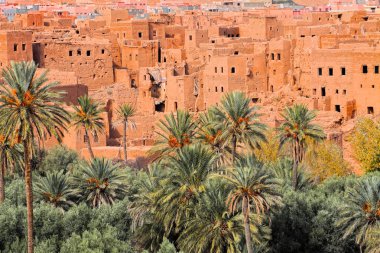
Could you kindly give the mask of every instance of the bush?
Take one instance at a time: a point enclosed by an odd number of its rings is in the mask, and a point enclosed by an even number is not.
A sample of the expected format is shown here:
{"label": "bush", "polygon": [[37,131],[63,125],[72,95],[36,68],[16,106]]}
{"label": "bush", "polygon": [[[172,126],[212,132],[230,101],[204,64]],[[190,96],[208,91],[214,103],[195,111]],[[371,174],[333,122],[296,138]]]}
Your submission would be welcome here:
{"label": "bush", "polygon": [[[25,223],[24,225],[26,210],[22,207],[18,208],[13,205],[8,201],[7,201],[0,205],[0,250],[18,248],[16,240],[18,238],[22,238],[24,235]],[[20,251],[12,251],[15,252],[22,252]],[[12,252],[11,250],[7,252]]]}
{"label": "bush", "polygon": [[74,234],[68,239],[63,243],[60,252],[63,253],[70,253],[74,252],[89,253],[133,253],[135,252],[129,244],[123,241],[117,240],[117,229],[110,226],[105,226],[102,231],[96,229],[89,231],[85,231],[81,236]]}
{"label": "bush", "polygon": [[58,238],[62,238],[62,232],[64,231],[64,227],[62,221],[65,214],[59,209],[47,204],[36,205],[34,209],[34,223],[35,239],[43,241],[58,235]]}
{"label": "bush", "polygon": [[65,173],[71,170],[80,162],[78,154],[75,151],[71,150],[66,147],[61,145],[57,145],[57,146],[47,152],[46,156],[44,157],[42,162],[41,165],[38,170],[39,170],[41,174],[45,174],[47,172],[57,172],[64,171],[64,174]]}

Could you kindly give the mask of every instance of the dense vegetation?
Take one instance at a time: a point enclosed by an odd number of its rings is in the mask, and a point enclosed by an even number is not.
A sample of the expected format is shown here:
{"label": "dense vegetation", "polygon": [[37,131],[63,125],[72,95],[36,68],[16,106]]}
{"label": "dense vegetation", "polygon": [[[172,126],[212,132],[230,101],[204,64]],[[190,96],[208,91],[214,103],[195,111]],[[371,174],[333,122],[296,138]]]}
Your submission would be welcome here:
{"label": "dense vegetation", "polygon": [[[350,174],[349,166],[343,159],[339,146],[327,141],[322,129],[313,123],[316,114],[301,104],[286,108],[283,114],[283,123],[274,130],[259,121],[259,108],[250,106],[250,101],[243,93],[235,92],[226,95],[220,104],[195,118],[190,113],[181,111],[166,116],[159,124],[158,139],[151,152],[156,159],[146,168],[139,170],[126,166],[125,162],[94,158],[89,161],[82,160],[77,153],[61,145],[46,152],[40,144],[47,134],[59,139],[64,132],[69,120],[68,113],[57,108],[59,104],[51,99],[60,95],[50,90],[54,85],[45,85],[46,78],[33,79],[35,65],[29,63],[13,64],[3,75],[13,76],[2,85],[0,103],[1,129],[0,147],[1,171],[0,190],[5,189],[0,200],[0,252],[73,252],[157,252],[162,253],[213,252],[217,253],[254,252],[380,252],[380,174],[376,161],[378,154],[374,146],[380,143],[380,138],[376,133],[376,123],[359,123],[351,138],[360,152],[360,147],[368,145],[368,156],[358,157],[367,173],[360,177]],[[92,156],[90,135],[95,138],[104,129],[101,105],[86,97],[81,97],[71,116],[71,122],[86,136],[87,146]],[[130,105],[122,105],[117,113],[124,129],[135,126],[130,118],[137,110]],[[127,149],[125,144],[123,157],[127,159]],[[125,130],[122,143],[126,144]]]}

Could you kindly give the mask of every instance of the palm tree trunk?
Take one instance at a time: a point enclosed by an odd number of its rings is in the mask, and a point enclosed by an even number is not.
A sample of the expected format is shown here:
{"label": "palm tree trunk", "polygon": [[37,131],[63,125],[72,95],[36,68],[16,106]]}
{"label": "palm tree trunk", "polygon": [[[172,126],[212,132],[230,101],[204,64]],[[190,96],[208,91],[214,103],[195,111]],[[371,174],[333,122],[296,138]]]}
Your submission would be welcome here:
{"label": "palm tree trunk", "polygon": [[85,133],[86,145],[88,150],[90,154],[91,159],[94,159],[94,155],[91,145],[90,140],[87,129],[85,127],[84,130],[85,128]]}
{"label": "palm tree trunk", "polygon": [[233,146],[232,149],[233,147],[232,152],[232,161],[234,164],[236,157],[236,153],[237,155],[236,151],[237,145],[237,141],[236,136],[233,136],[232,143]]}
{"label": "palm tree trunk", "polygon": [[33,240],[33,201],[32,180],[32,176],[30,160],[30,156],[29,152],[30,152],[28,139],[23,141],[24,148],[24,152],[25,172],[25,190],[26,194],[27,214],[27,252],[29,253],[33,253],[34,251]]}
{"label": "palm tree trunk", "polygon": [[126,134],[127,130],[127,121],[124,122],[123,133],[123,143],[124,157],[124,161],[127,162],[127,142],[126,144],[127,140]]}
{"label": "palm tree trunk", "polygon": [[3,158],[2,160],[0,174],[0,204],[4,202],[5,198],[5,182],[4,178],[5,172],[5,159]]}
{"label": "palm tree trunk", "polygon": [[247,251],[249,253],[253,253],[252,246],[251,238],[250,225],[248,209],[248,200],[245,198],[243,198],[242,209],[244,220],[245,237],[246,241]]}
{"label": "palm tree trunk", "polygon": [[293,189],[296,190],[297,188],[297,182],[298,174],[297,176],[298,160],[298,152],[297,148],[298,144],[298,142],[297,140],[293,142],[293,166],[292,181]]}

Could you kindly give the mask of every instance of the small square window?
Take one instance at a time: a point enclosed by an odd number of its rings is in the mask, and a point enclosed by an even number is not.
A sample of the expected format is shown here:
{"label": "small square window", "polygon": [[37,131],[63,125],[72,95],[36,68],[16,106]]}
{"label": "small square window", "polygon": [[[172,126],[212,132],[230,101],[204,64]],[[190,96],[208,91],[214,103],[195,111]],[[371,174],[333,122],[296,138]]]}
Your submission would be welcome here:
{"label": "small square window", "polygon": [[138,35],[139,38],[142,38],[142,32],[139,32]]}
{"label": "small square window", "polygon": [[346,75],[346,69],[347,68],[343,67],[341,69],[341,74],[342,76]]}
{"label": "small square window", "polygon": [[372,85],[372,88],[375,88],[375,85]]}
{"label": "small square window", "polygon": [[318,75],[321,76],[322,76],[323,73],[322,68],[318,68]]}
{"label": "small square window", "polygon": [[343,94],[346,95],[347,93],[347,91],[345,90],[343,90]]}
{"label": "small square window", "polygon": [[14,44],[14,51],[16,52],[18,49],[18,44]]}
{"label": "small square window", "polygon": [[335,105],[335,111],[337,112],[341,112],[341,110],[340,105]]}
{"label": "small square window", "polygon": [[22,50],[25,51],[26,49],[26,44],[22,44]]}
{"label": "small square window", "polygon": [[101,54],[105,54],[105,49],[102,49],[101,52]]}
{"label": "small square window", "polygon": [[367,65],[363,65],[362,68],[362,73],[364,73],[364,74],[368,73],[368,66]]}
{"label": "small square window", "polygon": [[329,68],[329,76],[333,76],[333,68]]}
{"label": "small square window", "polygon": [[69,52],[69,56],[73,56],[73,51],[70,50]]}
{"label": "small square window", "polygon": [[91,56],[91,51],[89,50],[87,50],[86,53],[87,56]]}
{"label": "small square window", "polygon": [[379,66],[375,66],[374,70],[375,74],[379,74]]}
{"label": "small square window", "polygon": [[231,69],[231,73],[236,73],[236,71],[235,67],[232,67]]}
{"label": "small square window", "polygon": [[339,90],[337,88],[335,92],[337,93],[335,94],[339,94]]}
{"label": "small square window", "polygon": [[192,35],[189,35],[189,40],[192,41]]}

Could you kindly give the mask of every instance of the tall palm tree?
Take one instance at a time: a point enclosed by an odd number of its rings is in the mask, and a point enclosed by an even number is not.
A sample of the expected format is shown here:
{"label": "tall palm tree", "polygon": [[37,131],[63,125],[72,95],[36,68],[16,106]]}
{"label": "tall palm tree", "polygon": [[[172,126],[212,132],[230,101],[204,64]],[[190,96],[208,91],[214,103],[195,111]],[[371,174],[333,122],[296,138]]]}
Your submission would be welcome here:
{"label": "tall palm tree", "polygon": [[360,182],[353,188],[349,190],[346,204],[342,207],[340,220],[338,220],[337,225],[344,230],[343,238],[347,238],[350,236],[355,236],[356,242],[361,248],[366,246],[367,240],[371,236],[370,233],[376,228],[378,229],[380,225],[380,177],[376,176],[367,178]]}
{"label": "tall palm tree", "polygon": [[124,160],[126,163],[127,159],[127,141],[126,136],[127,128],[130,127],[133,129],[136,128],[135,122],[130,118],[136,115],[136,109],[130,104],[122,104],[118,109],[117,111],[118,119],[122,121],[123,125],[123,142]]}
{"label": "tall palm tree", "polygon": [[213,180],[207,184],[205,194],[201,196],[199,203],[195,208],[195,214],[194,218],[187,220],[184,225],[185,228],[178,239],[180,249],[184,252],[188,252],[201,253],[205,252],[216,253],[235,253],[240,252],[239,248],[241,239],[241,232],[243,228],[241,220],[241,215],[234,213],[229,213],[226,201],[229,191],[225,184],[223,184],[219,181]]}
{"label": "tall palm tree", "polygon": [[210,107],[206,112],[199,115],[199,127],[197,133],[197,139],[203,144],[211,148],[212,151],[220,155],[217,157],[221,158],[217,161],[217,166],[220,166],[224,164],[227,164],[230,159],[231,155],[231,150],[228,146],[224,145],[224,141],[221,137],[222,133],[222,126],[218,123],[215,112],[215,107]]}
{"label": "tall palm tree", "polygon": [[76,187],[81,198],[95,208],[101,205],[112,205],[116,199],[122,198],[125,191],[125,175],[118,165],[119,164],[113,164],[110,160],[94,158],[90,163],[86,162],[79,167],[79,171],[73,176],[73,182]]}
{"label": "tall palm tree", "polygon": [[1,165],[0,174],[0,205],[5,199],[5,181],[4,176],[5,178],[6,169],[12,168],[12,172],[15,166],[21,166],[22,162],[22,149],[21,145],[17,144],[12,144],[4,135],[0,134],[0,161]]}
{"label": "tall palm tree", "polygon": [[284,121],[277,129],[280,141],[280,145],[282,146],[287,143],[290,143],[292,151],[293,160],[293,164],[292,183],[295,190],[297,185],[298,172],[297,167],[303,160],[306,148],[306,140],[319,141],[326,137],[323,130],[320,126],[311,123],[316,117],[315,111],[311,111],[304,105],[300,104],[296,104],[291,107],[286,107],[284,111],[281,115]]}
{"label": "tall palm tree", "polygon": [[32,253],[34,249],[33,244],[33,204],[32,181],[31,163],[32,151],[32,143],[36,135],[40,139],[44,139],[45,135],[53,136],[60,141],[69,121],[69,115],[63,108],[59,102],[62,94],[52,89],[59,84],[57,82],[47,83],[46,72],[39,76],[35,76],[37,65],[33,62],[11,62],[10,66],[2,71],[4,83],[0,88],[0,117],[5,137],[23,144],[24,152],[24,167],[27,209],[27,221],[28,229],[27,244],[28,252]]}
{"label": "tall palm tree", "polygon": [[83,128],[85,132],[84,138],[89,152],[92,159],[94,159],[94,154],[92,149],[89,134],[90,132],[94,138],[97,138],[99,133],[102,133],[104,130],[104,121],[101,114],[104,110],[99,102],[92,100],[86,95],[85,95],[78,98],[78,106],[75,105],[73,106],[74,112],[72,116],[72,120],[78,131]]}
{"label": "tall palm tree", "polygon": [[169,234],[173,229],[178,230],[180,224],[192,215],[192,208],[199,199],[200,195],[205,191],[205,183],[207,178],[214,166],[216,159],[215,154],[205,147],[198,144],[183,147],[182,149],[178,149],[174,157],[168,157],[167,164],[168,175],[159,182],[163,186],[157,193],[159,197],[158,202],[158,208],[156,211],[160,214],[160,218],[163,222],[165,229]]}
{"label": "tall palm tree", "polygon": [[150,151],[151,154],[158,155],[158,158],[162,158],[166,155],[173,154],[175,151],[192,143],[194,138],[195,132],[197,128],[197,124],[192,117],[189,112],[180,110],[175,113],[177,114],[172,113],[169,115],[165,115],[165,120],[160,120],[158,124],[159,131],[156,132],[158,138],[154,146]]}
{"label": "tall palm tree", "polygon": [[261,115],[257,113],[257,107],[250,106],[250,99],[242,92],[234,92],[226,94],[221,101],[221,106],[216,108],[215,112],[217,121],[219,122],[222,132],[220,138],[226,141],[227,144],[231,145],[232,149],[232,154],[233,162],[237,157],[237,147],[239,143],[245,144],[246,147],[252,147],[250,148],[258,147],[260,141],[265,140],[265,133],[266,125],[259,122],[259,118]]}
{"label": "tall palm tree", "polygon": [[244,226],[245,236],[248,253],[252,253],[251,223],[250,219],[252,210],[259,217],[268,211],[270,207],[279,203],[281,199],[280,195],[278,191],[279,182],[273,178],[271,174],[265,169],[263,165],[251,157],[247,157],[238,160],[234,166],[227,168],[225,175],[216,175],[222,178],[230,185],[231,189],[227,199],[228,208],[231,213],[237,212],[237,211],[242,213]]}
{"label": "tall palm tree", "polygon": [[61,171],[56,173],[49,173],[44,177],[39,177],[36,182],[35,191],[40,199],[46,202],[51,204],[55,207],[61,208],[66,210],[75,203],[71,200],[75,197],[75,193],[71,186],[69,182],[69,177]]}

